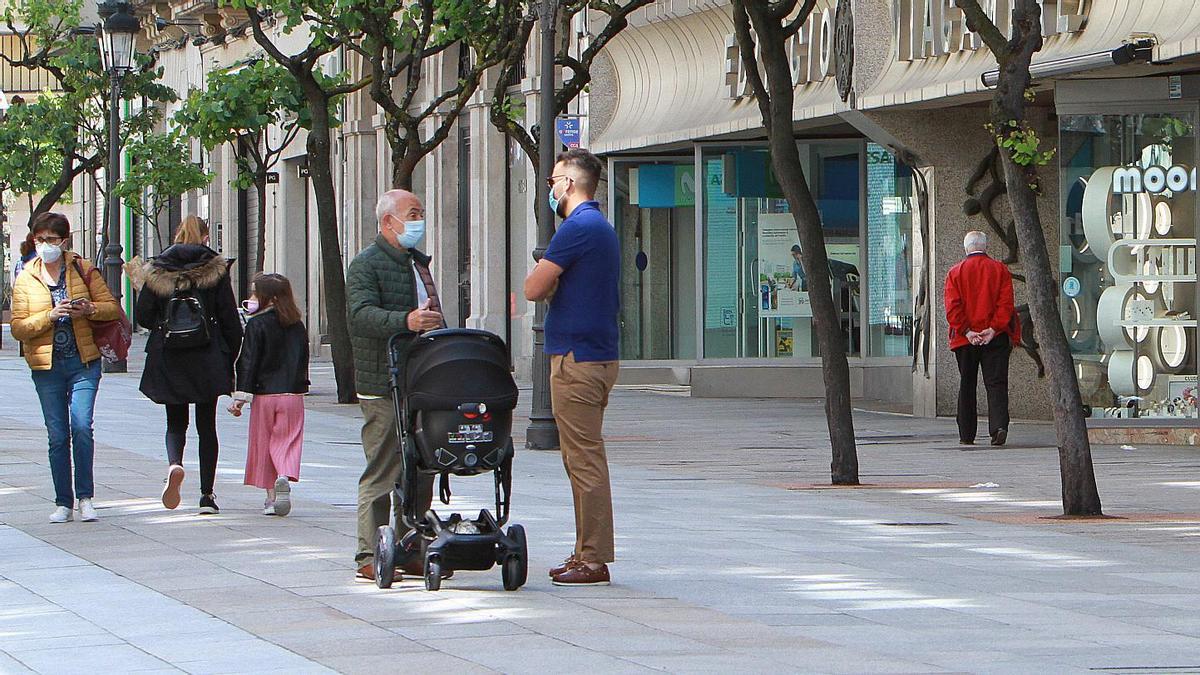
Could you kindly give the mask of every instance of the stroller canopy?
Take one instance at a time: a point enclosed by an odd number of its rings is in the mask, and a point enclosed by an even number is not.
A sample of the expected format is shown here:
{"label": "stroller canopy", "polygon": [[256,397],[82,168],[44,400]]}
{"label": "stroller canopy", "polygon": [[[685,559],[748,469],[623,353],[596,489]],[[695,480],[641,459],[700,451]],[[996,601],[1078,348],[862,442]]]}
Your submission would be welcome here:
{"label": "stroller canopy", "polygon": [[495,411],[509,411],[515,408],[518,396],[518,389],[510,371],[508,354],[503,339],[486,331],[463,329],[444,329],[420,335],[412,344],[408,352],[404,375],[409,408],[413,410],[452,410],[465,403],[480,403]]}

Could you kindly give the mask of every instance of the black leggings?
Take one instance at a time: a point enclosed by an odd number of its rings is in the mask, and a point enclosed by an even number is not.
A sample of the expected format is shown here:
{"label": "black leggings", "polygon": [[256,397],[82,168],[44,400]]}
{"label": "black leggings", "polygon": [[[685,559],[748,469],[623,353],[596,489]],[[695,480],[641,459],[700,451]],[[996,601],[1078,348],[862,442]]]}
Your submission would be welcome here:
{"label": "black leggings", "polygon": [[[201,478],[201,491],[205,496],[213,493],[219,450],[219,444],[216,429],[216,412],[217,400],[195,404],[195,414],[196,428],[199,439],[199,458]],[[169,463],[182,465],[187,432],[189,425],[189,415],[188,404],[167,404],[166,408],[167,418],[166,447]]]}

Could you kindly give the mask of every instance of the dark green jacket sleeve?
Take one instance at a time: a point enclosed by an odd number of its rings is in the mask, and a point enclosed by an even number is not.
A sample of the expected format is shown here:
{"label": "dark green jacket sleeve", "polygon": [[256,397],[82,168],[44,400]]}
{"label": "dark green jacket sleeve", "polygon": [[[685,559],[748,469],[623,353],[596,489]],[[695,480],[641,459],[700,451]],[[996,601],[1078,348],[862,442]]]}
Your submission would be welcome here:
{"label": "dark green jacket sleeve", "polygon": [[348,287],[349,315],[354,334],[382,339],[387,339],[398,333],[412,334],[407,325],[407,316],[412,311],[401,311],[384,309],[377,276],[368,259],[359,259],[353,261],[348,271]]}

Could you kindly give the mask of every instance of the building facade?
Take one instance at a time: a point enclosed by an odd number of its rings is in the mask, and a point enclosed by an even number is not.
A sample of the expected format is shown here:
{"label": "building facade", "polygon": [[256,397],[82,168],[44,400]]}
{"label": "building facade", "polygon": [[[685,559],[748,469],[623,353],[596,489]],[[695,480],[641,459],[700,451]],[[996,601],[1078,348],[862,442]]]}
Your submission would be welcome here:
{"label": "building facade", "polygon": [[[693,396],[820,396],[822,384],[804,270],[794,256],[795,226],[770,167],[759,110],[750,96],[737,50],[730,3],[724,0],[661,0],[640,11],[599,57],[589,91],[571,112],[583,120],[583,144],[604,157],[608,170],[602,198],[622,241],[622,379],[628,383],[687,384]],[[958,375],[948,345],[941,286],[968,229],[989,231],[991,255],[1011,264],[1022,304],[1024,260],[1012,230],[987,124],[991,92],[983,81],[996,62],[950,0],[818,0],[816,10],[789,47],[796,83],[795,138],[823,218],[835,295],[852,367],[852,394],[919,415],[953,415]],[[1062,290],[1060,302],[1086,403],[1096,428],[1146,426],[1188,441],[1196,422],[1196,130],[1200,94],[1200,8],[1181,0],[1044,0],[1045,47],[1035,58],[1033,124],[1057,155],[1045,170],[1039,206]],[[491,125],[484,94],[469,104],[451,137],[421,164],[414,185],[426,201],[436,273],[450,324],[486,328],[509,339],[519,378],[530,375],[533,307],[519,296],[535,239],[533,200],[544,198],[527,158]],[[316,347],[323,345],[324,319],[312,192],[306,180],[303,135],[286,155],[264,203],[230,186],[235,148],[196,154],[218,177],[207,190],[182,197],[177,210],[210,218],[217,248],[235,258],[258,236],[267,237],[267,267],[296,279]],[[387,148],[376,107],[363,93],[346,100],[336,141],[342,256],[346,262],[375,235],[373,205],[390,180]],[[205,73],[255,56],[244,15],[204,0],[152,4],[168,20],[199,25],[148,30],[150,44],[174,44],[159,55],[173,86],[182,93],[203,85]],[[1013,358],[1014,416],[1045,419],[1049,413],[1048,387],[1031,340]],[[537,68],[512,88],[530,117],[537,111]],[[449,53],[430,69],[430,91],[456,77],[458,55]],[[991,0],[983,4],[1005,30],[1010,1]],[[356,68],[351,58],[333,53],[328,72]],[[249,232],[258,208],[267,210],[266,232]],[[146,233],[134,231],[131,239],[152,255]]]}
{"label": "building facade", "polygon": [[[950,0],[822,1],[788,48],[797,89],[795,137],[822,216],[833,284],[852,365],[854,396],[891,401],[919,415],[954,414],[958,372],[948,347],[942,288],[947,270],[962,258],[961,237],[972,228],[990,233],[990,252],[1013,269],[1019,305],[1024,295],[1022,251],[1013,233],[987,122],[991,92],[983,81],[996,62]],[[593,109],[593,148],[609,157],[611,210],[626,250],[622,345],[629,380],[688,382],[694,395],[819,395],[822,385],[800,266],[788,255],[798,239],[769,169],[758,108],[751,97],[739,62],[729,2],[657,2],[607,48],[616,87],[606,110]],[[1162,429],[1160,436],[1193,443],[1196,418],[1195,101],[1192,76],[1200,49],[1200,11],[1190,2],[1047,1],[1042,4],[1045,45],[1035,59],[1033,124],[1057,154],[1045,173],[1039,206],[1062,290],[1060,303],[1088,412],[1099,430],[1115,425]],[[1013,357],[1014,415],[1048,418],[1048,392],[1033,339]],[[982,3],[1006,33],[1009,1]]]}

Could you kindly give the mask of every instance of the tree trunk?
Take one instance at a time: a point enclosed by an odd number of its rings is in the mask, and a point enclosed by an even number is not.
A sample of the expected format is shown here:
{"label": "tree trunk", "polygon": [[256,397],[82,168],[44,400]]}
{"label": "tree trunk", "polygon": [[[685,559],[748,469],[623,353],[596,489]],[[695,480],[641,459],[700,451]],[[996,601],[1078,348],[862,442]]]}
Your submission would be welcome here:
{"label": "tree trunk", "polygon": [[805,178],[793,130],[794,86],[781,28],[777,23],[764,30],[764,25],[756,22],[761,47],[762,63],[767,76],[769,103],[760,102],[768,135],[772,164],[793,216],[800,240],[815,328],[822,361],[822,372],[825,389],[825,410],[832,449],[831,480],[834,485],[855,485],[859,484],[858,463],[851,403],[849,369],[840,313],[832,295],[829,261],[819,212]]}
{"label": "tree trunk", "polygon": [[63,170],[54,185],[41,197],[36,206],[32,205],[33,195],[29,195],[31,209],[29,223],[32,224],[33,220],[44,213],[50,212],[64,195],[71,189],[74,179],[78,173],[73,169],[73,161],[71,168],[65,165]]}
{"label": "tree trunk", "polygon": [[[1083,406],[1073,359],[1058,308],[1058,284],[1055,278],[1038,209],[1036,186],[1039,180],[1035,162],[1027,166],[1017,164],[1010,150],[1000,147],[1008,196],[1022,250],[1025,256],[1026,282],[1035,334],[1051,383],[1056,435],[1058,445],[1064,514],[1072,516],[1101,516],[1102,508],[1095,479]],[[1003,136],[1015,129],[1028,130],[1026,93],[1031,81],[1030,68],[1032,57],[1042,46],[1040,8],[1031,0],[1017,0],[1013,15],[1013,36],[1007,53],[999,58],[1000,76],[992,107],[994,135]]]}
{"label": "tree trunk", "polygon": [[1030,187],[1031,171],[1014,163],[1008,153],[1002,153],[1010,203],[1019,234],[1023,242],[1029,304],[1035,332],[1052,386],[1052,400],[1059,454],[1063,506],[1065,515],[1101,515],[1101,503],[1094,475],[1087,429],[1074,363],[1057,305],[1058,286],[1054,278],[1034,192]]}
{"label": "tree trunk", "polygon": [[408,149],[406,138],[397,137],[391,148],[392,164],[392,188],[412,191],[413,183],[413,175],[420,160],[419,154]]}
{"label": "tree trunk", "polygon": [[777,120],[770,134],[770,150],[776,175],[783,189],[793,215],[801,243],[815,330],[822,360],[822,372],[825,389],[825,410],[832,448],[831,479],[834,485],[855,485],[859,483],[856,447],[850,392],[850,378],[845,338],[841,328],[840,312],[833,298],[829,274],[829,262],[819,213],[801,169],[800,158],[792,130],[790,102],[786,107],[786,119]]}
{"label": "tree trunk", "polygon": [[312,119],[312,124],[307,143],[309,169],[316,200],[318,223],[318,233],[326,310],[329,329],[338,399],[339,403],[352,403],[357,400],[354,376],[352,347],[349,332],[346,288],[336,208],[337,203],[332,170],[330,121],[328,113],[328,98],[320,84],[309,73],[300,79]]}
{"label": "tree trunk", "polygon": [[265,268],[266,244],[266,199],[267,183],[265,174],[261,173],[255,176],[255,188],[258,200],[257,221],[256,225],[258,233],[255,257],[254,274],[262,273]]}

